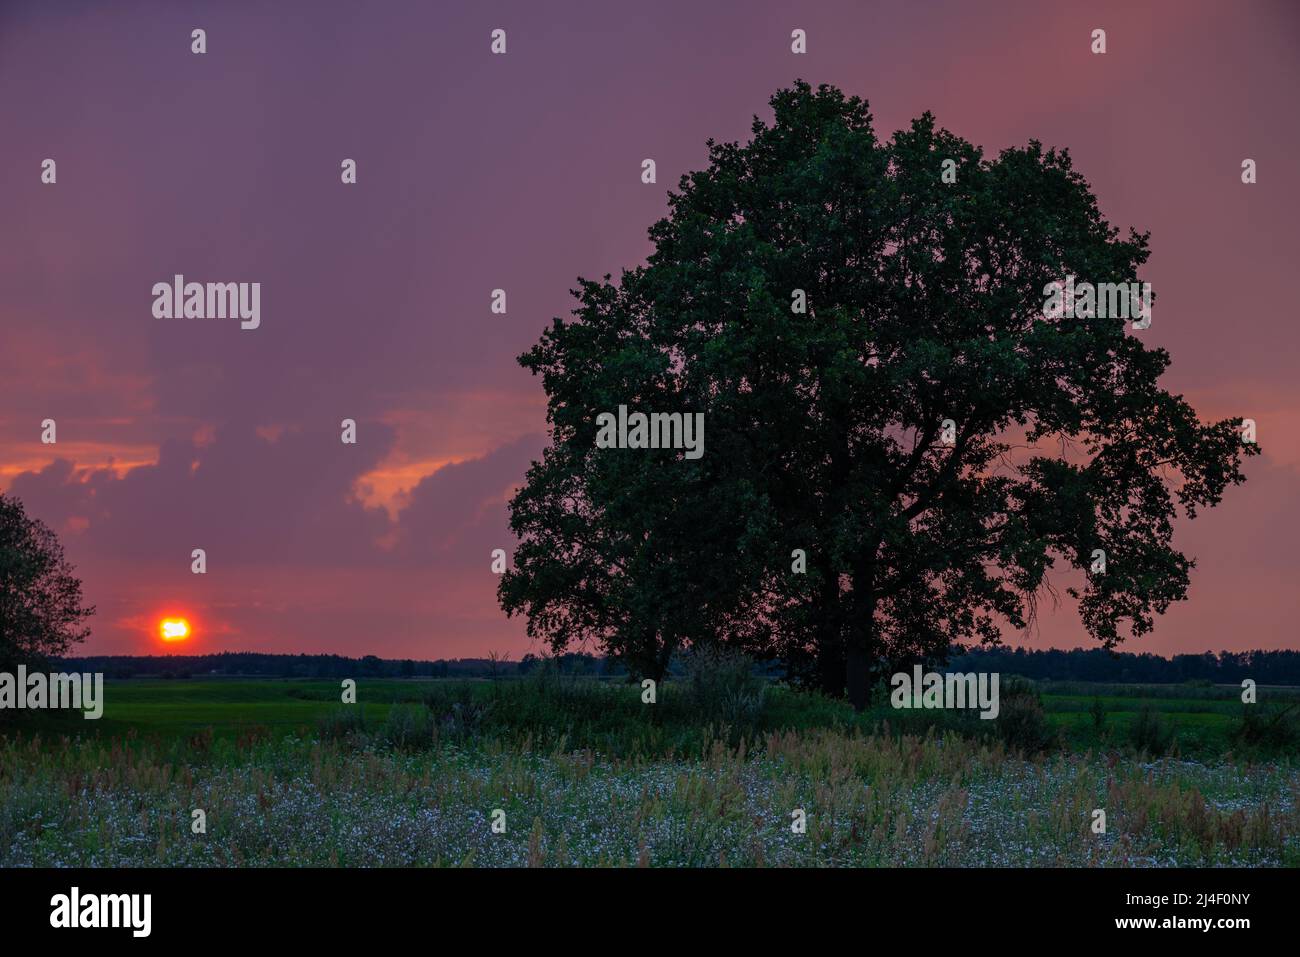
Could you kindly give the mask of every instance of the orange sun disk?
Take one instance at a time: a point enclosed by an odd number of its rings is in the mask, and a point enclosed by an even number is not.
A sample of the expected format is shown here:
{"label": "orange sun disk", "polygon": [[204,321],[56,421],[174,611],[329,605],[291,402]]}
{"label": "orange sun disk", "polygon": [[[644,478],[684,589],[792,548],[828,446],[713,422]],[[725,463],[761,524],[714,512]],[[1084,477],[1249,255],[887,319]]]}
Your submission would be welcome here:
{"label": "orange sun disk", "polygon": [[184,618],[169,618],[161,621],[159,631],[163,641],[172,642],[185,640],[190,635],[190,625]]}

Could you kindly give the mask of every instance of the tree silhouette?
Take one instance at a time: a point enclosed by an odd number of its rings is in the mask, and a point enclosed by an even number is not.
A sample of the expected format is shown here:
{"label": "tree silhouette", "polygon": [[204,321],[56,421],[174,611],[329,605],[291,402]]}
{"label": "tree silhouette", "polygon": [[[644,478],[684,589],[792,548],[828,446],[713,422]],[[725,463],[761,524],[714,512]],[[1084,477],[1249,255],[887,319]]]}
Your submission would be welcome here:
{"label": "tree silhouette", "polygon": [[94,613],[94,607],[82,607],[81,582],[74,575],[55,533],[37,519],[28,517],[20,501],[0,494],[0,666],[39,661],[47,657],[66,653],[73,643],[83,641],[90,631],[83,622]]}
{"label": "tree silhouette", "polygon": [[[710,167],[683,177],[666,217],[649,229],[655,252],[617,283],[580,281],[573,321],[557,319],[520,363],[543,378],[552,440],[511,503],[511,525],[521,542],[498,591],[505,610],[529,615],[529,631],[558,647],[590,639],[649,674],[680,644],[724,641],[784,659],[799,678],[864,706],[874,682],[904,659],[941,657],[955,641],[999,642],[1003,626],[1026,628],[1056,566],[1083,570],[1083,585],[1073,589],[1085,628],[1107,648],[1151,630],[1154,616],[1185,596],[1192,561],[1172,547],[1172,519],[1218,503],[1226,486],[1243,482],[1241,419],[1202,424],[1189,404],[1156,384],[1170,357],[1142,340],[1153,333],[1094,306],[1052,315],[1044,307],[1053,282],[1131,283],[1148,257],[1148,235],[1112,229],[1067,153],[1033,143],[989,158],[924,115],[886,141],[877,140],[865,101],[801,82],[772,96],[773,123],[755,120],[748,145],[709,143]],[[644,411],[704,412],[707,452],[693,461],[670,449],[597,449],[596,416],[623,404]],[[806,552],[806,572],[790,561],[794,549]]]}

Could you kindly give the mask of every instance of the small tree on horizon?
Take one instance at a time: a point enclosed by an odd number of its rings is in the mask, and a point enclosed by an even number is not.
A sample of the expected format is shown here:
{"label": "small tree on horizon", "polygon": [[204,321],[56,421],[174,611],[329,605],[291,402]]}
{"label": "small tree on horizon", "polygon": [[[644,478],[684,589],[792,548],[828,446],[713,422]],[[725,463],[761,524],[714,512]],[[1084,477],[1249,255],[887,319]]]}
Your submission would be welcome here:
{"label": "small tree on horizon", "polygon": [[94,612],[94,607],[82,607],[81,581],[74,574],[55,533],[39,520],[28,516],[20,500],[0,494],[0,668],[23,663],[40,663],[51,657],[63,655],[76,643],[83,641],[90,634],[85,622]]}
{"label": "small tree on horizon", "polygon": [[[1002,627],[1027,628],[1057,565],[1082,572],[1083,585],[1072,589],[1085,628],[1107,648],[1151,630],[1155,616],[1186,595],[1192,561],[1172,546],[1173,520],[1218,503],[1226,486],[1242,483],[1241,457],[1259,452],[1240,438],[1240,418],[1202,424],[1189,404],[1156,383],[1171,359],[1120,318],[1080,312],[1049,317],[1043,308],[1049,286],[1073,276],[1091,283],[1134,283],[1148,256],[1148,235],[1111,228],[1067,153],[1031,143],[989,158],[924,115],[886,141],[877,140],[865,101],[801,82],[772,96],[773,122],[756,119],[748,145],[709,143],[709,168],[683,176],[667,216],[649,229],[655,252],[617,283],[580,281],[573,322],[558,318],[520,362],[544,380],[552,441],[509,506],[519,548],[498,589],[502,605],[557,649],[587,639],[656,678],[677,646],[721,641],[786,661],[800,679],[864,708],[872,686],[898,661],[940,657],[961,640],[998,644]],[[596,417],[621,405],[645,412],[704,412],[707,451],[695,461],[672,450],[597,449]],[[806,570],[792,568],[792,550],[806,554]]]}

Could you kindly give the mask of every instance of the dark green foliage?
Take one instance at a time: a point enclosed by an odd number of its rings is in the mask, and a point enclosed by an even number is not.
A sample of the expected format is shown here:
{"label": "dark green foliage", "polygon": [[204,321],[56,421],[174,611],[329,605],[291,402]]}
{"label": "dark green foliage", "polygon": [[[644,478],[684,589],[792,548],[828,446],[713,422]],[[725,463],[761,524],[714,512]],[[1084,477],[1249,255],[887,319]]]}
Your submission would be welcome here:
{"label": "dark green foliage", "polygon": [[[1108,682],[1129,684],[1186,683],[1187,688],[1208,689],[1215,684],[1239,685],[1243,679],[1250,678],[1260,684],[1300,686],[1300,650],[1280,649],[1174,655],[1168,659],[1148,652],[1137,654],[1102,648],[1045,649],[999,646],[957,650],[949,656],[949,668],[961,672],[981,671],[1020,675],[1036,680],[1075,681],[1093,684]],[[1185,689],[1172,689],[1178,695]]]}
{"label": "dark green foliage", "polygon": [[[356,706],[340,706],[337,681],[199,680],[184,684],[152,680],[109,681],[104,718],[85,722],[78,713],[36,712],[19,727],[0,727],[0,738],[39,736],[52,744],[66,737],[100,738],[105,745],[147,743],[163,747],[181,765],[198,759],[189,742],[210,739],[209,760],[218,763],[238,753],[239,742],[255,734],[269,744],[283,738],[340,737],[359,747],[386,747],[382,734],[390,708],[427,709],[438,746],[514,744],[530,740],[532,748],[591,749],[611,756],[698,754],[718,739],[717,721],[700,714],[690,696],[684,655],[681,678],[660,684],[656,705],[643,704],[641,685],[624,681],[551,675],[546,678],[415,682],[392,679],[360,679]],[[1300,700],[1300,688],[1267,688],[1269,700],[1244,718],[1239,689],[1035,682],[1052,731],[1066,750],[1079,752],[1112,746],[1144,706],[1156,710],[1177,732],[1178,754],[1198,759],[1220,758],[1228,754],[1295,759],[1300,749],[1279,736],[1277,747],[1244,743],[1262,740],[1254,728]],[[873,707],[858,715],[842,700],[768,681],[759,726],[746,735],[752,742],[771,732],[831,728],[871,733],[888,724],[891,734],[951,733],[978,740],[998,738],[998,721],[981,719],[973,709],[893,709],[886,692]],[[1099,735],[1089,712],[1097,696],[1104,701],[1108,730]],[[1243,740],[1242,722],[1252,723]]]}
{"label": "dark green foliage", "polygon": [[339,740],[363,733],[365,729],[363,705],[344,705],[330,709],[317,719],[317,730],[321,737],[328,740]]}
{"label": "dark green foliage", "polygon": [[1300,706],[1292,704],[1279,708],[1269,708],[1258,705],[1244,705],[1239,725],[1233,729],[1232,738],[1234,745],[1244,750],[1266,753],[1300,753]]}
{"label": "dark green foliage", "polygon": [[[643,705],[638,690],[623,683],[566,675],[545,663],[523,679],[495,682],[451,682],[433,687],[425,701],[437,719],[440,735],[455,742],[487,737],[516,741],[529,737],[536,746],[563,744],[569,747],[588,747],[612,754],[632,753],[659,738],[665,705]],[[677,713],[670,703],[668,719]],[[666,695],[661,689],[660,702]]]}
{"label": "dark green foliage", "polygon": [[1057,735],[1050,726],[1039,693],[1027,682],[1010,679],[1003,682],[999,694],[1000,702],[999,713],[995,723],[998,736],[1011,749],[1030,755],[1045,751],[1057,744]]}
{"label": "dark green foliage", "polygon": [[[482,733],[495,701],[486,700],[476,694],[477,686],[472,683],[449,682],[444,684],[436,684],[425,694],[424,703],[440,736],[455,741],[472,738]],[[488,686],[495,699],[497,686],[493,684]]]}
{"label": "dark green foliage", "polygon": [[1129,733],[1130,742],[1137,751],[1153,756],[1162,756],[1172,748],[1175,738],[1175,731],[1160,713],[1148,705],[1144,705],[1130,726]]}
{"label": "dark green foliage", "polygon": [[1106,725],[1106,712],[1104,703],[1100,696],[1094,696],[1090,711],[1091,716],[1094,729],[1099,735],[1104,732]]}
{"label": "dark green foliage", "polygon": [[[1227,487],[1243,480],[1239,418],[1204,425],[1185,401],[1157,384],[1170,359],[1117,317],[1044,318],[1045,286],[1072,275],[1090,283],[1134,283],[1148,256],[1147,235],[1112,228],[1067,152],[1033,142],[989,158],[924,115],[886,141],[878,139],[865,101],[801,82],[772,97],[773,122],[755,119],[749,144],[709,142],[709,168],[683,176],[666,217],[649,229],[654,251],[645,266],[623,272],[618,282],[580,280],[573,320],[557,319],[520,363],[543,379],[551,443],[511,503],[511,526],[520,543],[498,591],[506,612],[527,615],[529,632],[555,649],[590,641],[656,679],[678,648],[722,642],[789,663],[795,678],[862,706],[889,661],[939,659],[956,641],[995,641],[1001,625],[1027,626],[1053,567],[1083,569],[1087,583],[1073,590],[1085,628],[1106,648],[1150,631],[1155,616],[1186,594],[1190,561],[1171,545],[1174,517],[1216,504]],[[596,449],[597,417],[623,404],[635,411],[704,413],[707,451],[696,461],[670,449]],[[1108,555],[1105,574],[1088,574],[1092,551]],[[806,574],[790,570],[795,547],[807,552]],[[957,162],[956,183],[939,179],[944,158]],[[807,294],[807,311],[792,312],[794,289]]]}
{"label": "dark green foliage", "polygon": [[67,653],[74,644],[83,641],[90,631],[84,622],[94,613],[94,607],[82,607],[81,581],[73,575],[72,569],[54,532],[37,519],[28,517],[20,501],[0,494],[0,668],[8,668],[19,663],[34,663]]}
{"label": "dark green foliage", "polygon": [[399,704],[391,708],[379,733],[380,739],[388,745],[399,750],[412,751],[428,749],[434,744],[434,722],[429,710],[425,707]]}
{"label": "dark green foliage", "polygon": [[725,726],[735,732],[751,732],[760,725],[763,715],[768,682],[754,673],[754,662],[749,656],[721,646],[708,646],[694,650],[687,660],[687,685],[690,709],[701,719]]}
{"label": "dark green foliage", "polygon": [[952,732],[968,739],[1000,740],[1010,750],[1030,757],[1056,748],[1062,743],[1060,731],[1050,721],[1041,696],[1031,682],[1014,677],[1004,677],[999,688],[997,718],[983,719],[977,709],[899,709],[879,707],[870,713],[893,733],[919,734]]}

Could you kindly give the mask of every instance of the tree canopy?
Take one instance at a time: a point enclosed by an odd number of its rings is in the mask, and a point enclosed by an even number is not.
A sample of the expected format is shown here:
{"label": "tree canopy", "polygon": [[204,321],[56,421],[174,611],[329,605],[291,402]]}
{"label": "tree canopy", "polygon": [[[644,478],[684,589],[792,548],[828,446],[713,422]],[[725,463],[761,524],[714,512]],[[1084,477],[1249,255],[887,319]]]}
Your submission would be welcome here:
{"label": "tree canopy", "polygon": [[[799,83],[772,96],[773,121],[754,120],[748,144],[709,142],[709,168],[683,176],[665,217],[649,229],[654,249],[646,264],[600,281],[579,280],[573,319],[557,318],[520,363],[541,378],[548,397],[549,444],[509,506],[518,550],[498,589],[502,605],[556,650],[591,640],[644,674],[660,676],[674,648],[720,641],[785,660],[797,677],[863,706],[873,683],[899,660],[938,656],[959,641],[999,642],[1004,627],[1027,627],[1056,567],[1084,572],[1074,594],[1083,625],[1106,648],[1151,630],[1155,616],[1186,595],[1192,561],[1172,546],[1174,518],[1218,503],[1226,487],[1243,481],[1241,419],[1202,423],[1187,402],[1157,385],[1171,357],[1143,340],[1152,331],[1092,308],[1051,316],[1044,307],[1049,285],[1074,277],[1096,283],[1137,283],[1150,237],[1110,227],[1068,153],[1033,142],[991,158],[923,115],[886,141],[876,138],[867,104],[830,86]],[[622,404],[642,411],[704,413],[707,451],[696,461],[673,449],[597,448],[597,416]]]}
{"label": "tree canopy", "polygon": [[84,622],[94,613],[94,607],[82,607],[81,581],[73,575],[72,569],[54,532],[39,520],[28,516],[19,500],[0,495],[0,666],[41,660],[66,653],[74,643],[82,641],[90,633]]}

